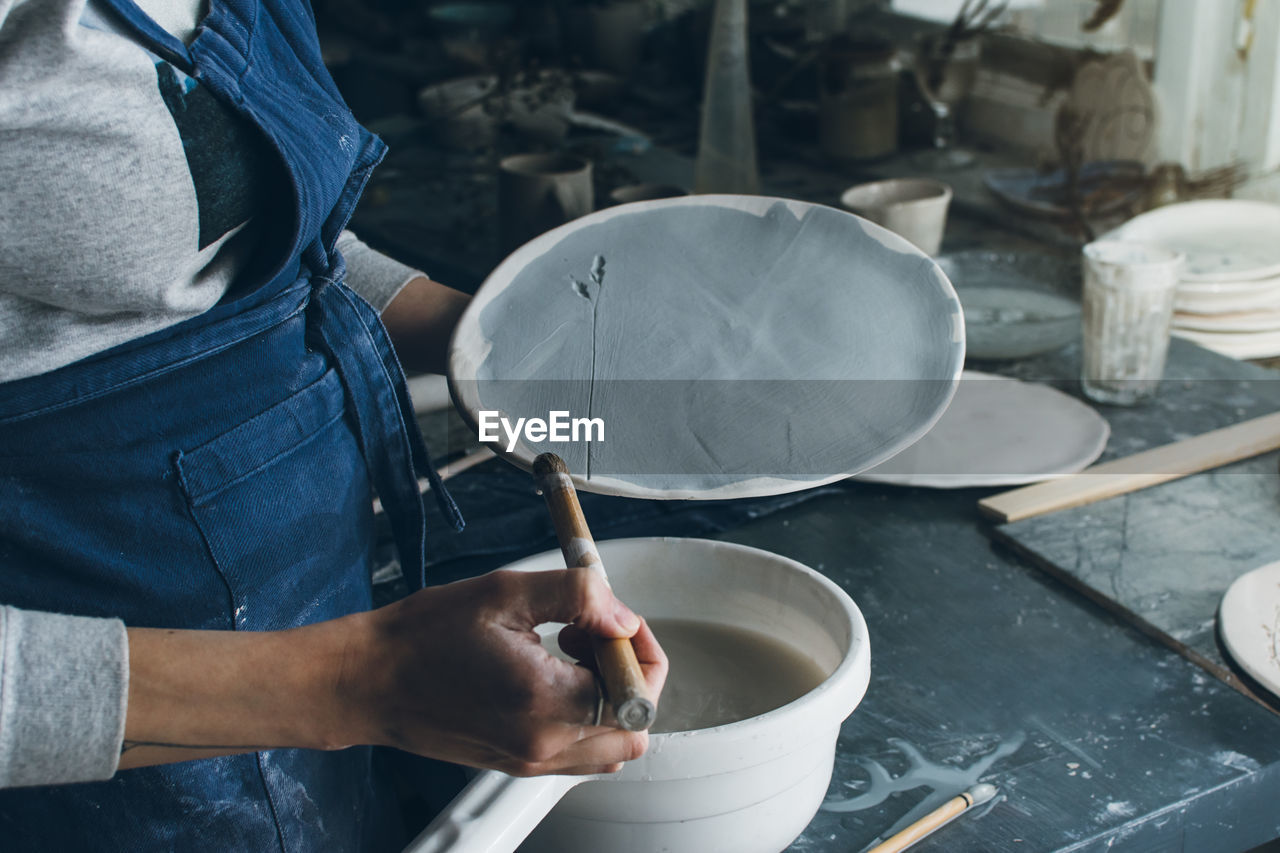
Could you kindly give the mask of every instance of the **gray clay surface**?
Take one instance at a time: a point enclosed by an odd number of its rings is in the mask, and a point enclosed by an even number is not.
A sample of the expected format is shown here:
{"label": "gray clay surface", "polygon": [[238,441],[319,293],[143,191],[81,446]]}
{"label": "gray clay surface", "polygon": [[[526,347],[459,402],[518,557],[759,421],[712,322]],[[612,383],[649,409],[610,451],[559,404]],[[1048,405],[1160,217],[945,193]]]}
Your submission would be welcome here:
{"label": "gray clay surface", "polygon": [[478,312],[479,336],[487,350],[473,376],[480,408],[501,410],[510,416],[543,417],[554,408],[605,420],[605,442],[527,445],[516,453],[525,462],[547,449],[558,452],[589,488],[675,497],[718,497],[794,489],[865,469],[922,435],[949,401],[963,356],[963,335],[956,296],[935,263],[895,236],[833,208],[762,199],[744,200],[757,210],[736,209],[705,198],[654,202],[587,218],[519,252],[484,285],[493,295]]}

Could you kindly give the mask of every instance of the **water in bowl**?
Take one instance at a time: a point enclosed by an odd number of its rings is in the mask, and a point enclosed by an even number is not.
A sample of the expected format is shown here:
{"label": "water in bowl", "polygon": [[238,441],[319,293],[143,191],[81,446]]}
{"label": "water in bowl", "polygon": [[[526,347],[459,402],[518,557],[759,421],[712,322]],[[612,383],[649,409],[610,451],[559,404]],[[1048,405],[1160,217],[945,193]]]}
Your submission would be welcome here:
{"label": "water in bowl", "polygon": [[648,621],[671,662],[669,674],[658,704],[658,711],[652,733],[704,729],[744,720],[773,710],[805,695],[828,676],[811,658],[788,644],[763,633],[744,628],[699,621],[661,618]]}

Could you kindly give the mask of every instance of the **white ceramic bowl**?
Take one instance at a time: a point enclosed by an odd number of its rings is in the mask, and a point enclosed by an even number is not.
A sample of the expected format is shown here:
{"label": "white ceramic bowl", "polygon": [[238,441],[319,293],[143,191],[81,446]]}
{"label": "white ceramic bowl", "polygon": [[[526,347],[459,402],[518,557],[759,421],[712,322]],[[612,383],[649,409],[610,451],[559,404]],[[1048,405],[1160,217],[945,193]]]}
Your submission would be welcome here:
{"label": "white ceramic bowl", "polygon": [[[855,603],[831,580],[792,560],[754,548],[709,540],[653,538],[606,541],[598,547],[615,592],[638,612],[651,618],[698,620],[761,631],[809,655],[829,675],[816,689],[777,709],[743,721],[708,729],[652,735],[648,752],[612,777],[516,779],[492,772],[482,773],[409,848],[416,852],[512,850],[531,831],[521,851],[648,853],[655,851],[774,853],[787,847],[813,818],[828,788],[841,724],[860,702],[869,681],[870,657],[866,625]],[[563,557],[555,550],[506,567],[531,571],[563,567]]]}
{"label": "white ceramic bowl", "polygon": [[1078,288],[1082,276],[1078,259],[1040,253],[1004,252],[977,249],[948,253],[937,258],[937,262],[956,290],[964,312],[966,331],[966,357],[973,359],[1006,360],[1021,359],[1052,351],[1081,338],[1081,311],[1078,299],[1067,296],[1071,288]]}

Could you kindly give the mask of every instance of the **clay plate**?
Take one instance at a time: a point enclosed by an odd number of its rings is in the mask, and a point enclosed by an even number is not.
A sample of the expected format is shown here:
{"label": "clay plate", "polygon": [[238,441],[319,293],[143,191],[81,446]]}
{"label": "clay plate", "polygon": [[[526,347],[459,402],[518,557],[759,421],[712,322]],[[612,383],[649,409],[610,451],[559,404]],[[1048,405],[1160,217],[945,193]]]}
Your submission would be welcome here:
{"label": "clay plate", "polygon": [[461,320],[451,345],[450,380],[457,407],[476,429],[483,411],[500,411],[508,418],[546,418],[553,409],[604,421],[604,441],[529,440],[494,448],[527,470],[536,454],[552,450],[564,458],[581,489],[638,497],[723,498],[784,493],[838,480],[888,459],[927,432],[949,403],[964,360],[964,329],[956,294],[937,264],[896,235],[842,210],[797,201],[753,196],[689,196],[604,209],[540,236],[513,253],[487,278]]}
{"label": "clay plate", "polygon": [[1080,274],[1078,262],[1044,254],[969,250],[947,254],[938,258],[939,264],[957,291],[965,315],[967,355],[972,359],[1005,360],[1025,358],[1055,350],[1079,338],[1081,326],[1081,311],[1078,301],[1069,294],[1071,286],[1078,284]]}
{"label": "clay plate", "polygon": [[900,485],[943,488],[1007,486],[1031,483],[1080,471],[1094,462],[1104,450],[1110,431],[1108,423],[1090,406],[1050,387],[973,371],[965,371],[953,402],[934,428],[921,440],[884,463],[859,475],[856,479]]}
{"label": "clay plate", "polygon": [[1223,597],[1218,616],[1219,629],[1223,644],[1233,660],[1253,678],[1280,698],[1280,561],[1252,571],[1234,581]]}

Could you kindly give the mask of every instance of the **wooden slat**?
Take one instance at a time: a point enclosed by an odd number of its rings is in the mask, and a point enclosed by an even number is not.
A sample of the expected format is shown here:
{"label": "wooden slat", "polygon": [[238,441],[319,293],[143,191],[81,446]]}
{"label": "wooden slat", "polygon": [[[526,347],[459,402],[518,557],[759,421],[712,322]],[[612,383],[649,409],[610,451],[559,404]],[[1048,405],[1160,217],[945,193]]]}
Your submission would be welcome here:
{"label": "wooden slat", "polygon": [[1005,492],[980,500],[978,505],[984,514],[1006,523],[1085,504],[1149,487],[1280,448],[1280,411],[1123,458],[1096,465],[1076,474]]}

